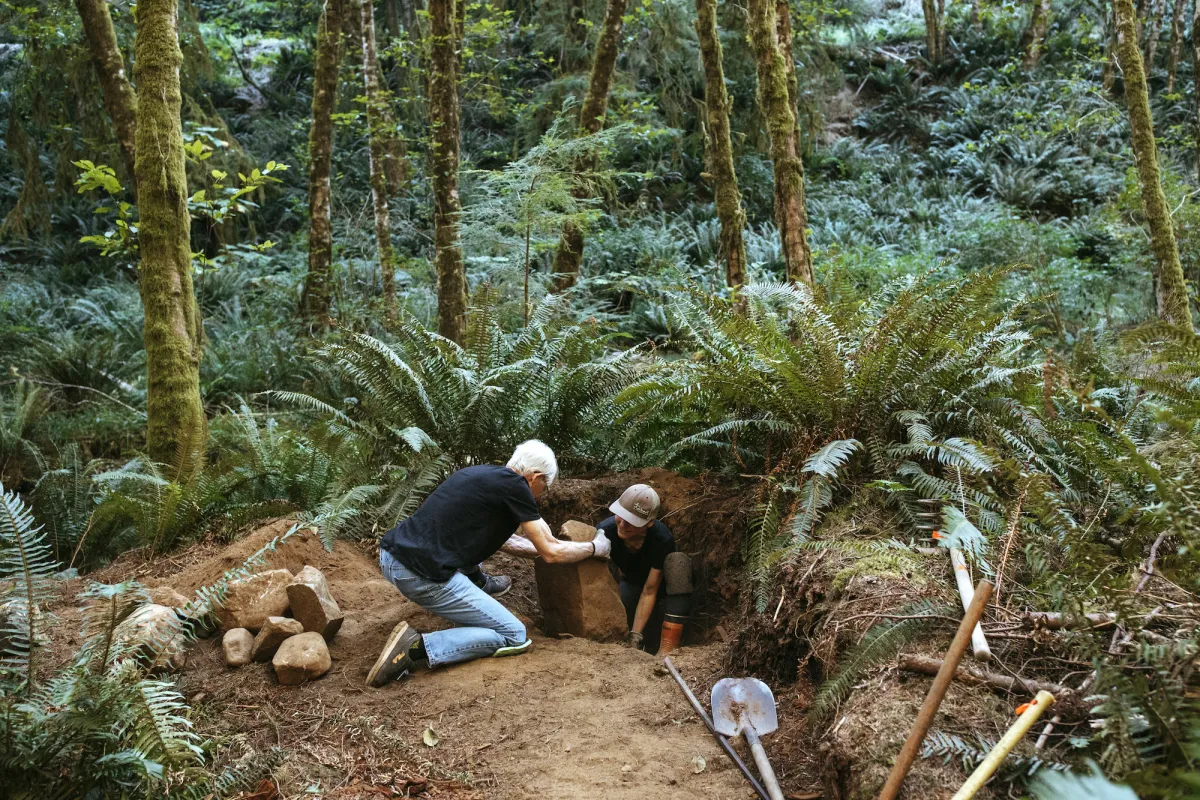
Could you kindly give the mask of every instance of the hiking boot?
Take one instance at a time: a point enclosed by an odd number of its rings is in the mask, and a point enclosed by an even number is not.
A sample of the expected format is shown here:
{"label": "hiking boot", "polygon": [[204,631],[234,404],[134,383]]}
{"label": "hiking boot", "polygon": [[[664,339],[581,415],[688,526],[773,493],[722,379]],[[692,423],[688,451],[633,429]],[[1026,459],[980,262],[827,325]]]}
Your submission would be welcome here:
{"label": "hiking boot", "polygon": [[512,579],[508,576],[489,575],[480,570],[467,575],[477,587],[481,588],[486,593],[494,597],[504,596],[511,589],[512,583]]}
{"label": "hiking boot", "polygon": [[409,626],[407,622],[402,621],[392,631],[380,655],[368,673],[367,684],[373,688],[377,688],[402,676],[413,668],[414,661],[410,650],[421,642],[421,634]]}

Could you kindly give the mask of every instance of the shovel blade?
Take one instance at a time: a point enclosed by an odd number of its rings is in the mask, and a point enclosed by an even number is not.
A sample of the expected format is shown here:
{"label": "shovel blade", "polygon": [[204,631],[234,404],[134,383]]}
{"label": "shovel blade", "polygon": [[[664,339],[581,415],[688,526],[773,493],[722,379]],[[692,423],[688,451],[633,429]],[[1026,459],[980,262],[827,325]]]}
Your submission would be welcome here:
{"label": "shovel blade", "polygon": [[711,702],[714,726],[720,734],[736,737],[743,727],[752,727],[758,735],[774,732],[778,726],[775,701],[770,689],[763,681],[753,678],[726,678],[717,682],[711,692]]}

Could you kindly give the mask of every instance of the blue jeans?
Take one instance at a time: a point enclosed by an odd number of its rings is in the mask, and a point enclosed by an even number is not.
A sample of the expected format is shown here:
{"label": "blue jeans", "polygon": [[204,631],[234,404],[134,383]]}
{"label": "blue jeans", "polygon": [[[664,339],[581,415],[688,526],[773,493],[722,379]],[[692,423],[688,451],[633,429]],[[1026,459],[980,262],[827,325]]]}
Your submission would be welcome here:
{"label": "blue jeans", "polygon": [[506,608],[459,572],[446,582],[432,581],[414,573],[381,548],[380,564],[383,575],[409,600],[442,617],[466,626],[422,634],[430,668],[493,655],[500,648],[524,644],[526,640],[526,627]]}

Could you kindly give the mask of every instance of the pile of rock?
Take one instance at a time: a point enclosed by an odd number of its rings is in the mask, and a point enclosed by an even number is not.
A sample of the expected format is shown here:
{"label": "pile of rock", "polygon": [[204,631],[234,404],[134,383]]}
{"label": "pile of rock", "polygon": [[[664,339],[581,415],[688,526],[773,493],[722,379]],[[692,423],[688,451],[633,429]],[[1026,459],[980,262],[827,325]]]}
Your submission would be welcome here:
{"label": "pile of rock", "polygon": [[[221,626],[226,630],[222,642],[225,659],[228,666],[237,667],[253,662],[271,662],[279,682],[285,685],[294,685],[323,676],[332,666],[327,643],[341,627],[344,617],[330,591],[324,574],[313,566],[307,565],[295,576],[287,569],[268,570],[230,583],[224,605],[219,614]],[[291,617],[285,616],[290,609]]]}

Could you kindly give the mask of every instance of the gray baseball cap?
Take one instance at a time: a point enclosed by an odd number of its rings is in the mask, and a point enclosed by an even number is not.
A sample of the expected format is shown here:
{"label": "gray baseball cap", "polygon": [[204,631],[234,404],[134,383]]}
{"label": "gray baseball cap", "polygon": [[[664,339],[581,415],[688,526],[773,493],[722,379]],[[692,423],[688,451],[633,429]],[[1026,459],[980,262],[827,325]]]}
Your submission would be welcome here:
{"label": "gray baseball cap", "polygon": [[643,527],[656,519],[660,504],[659,496],[653,488],[645,484],[635,484],[626,489],[622,494],[619,499],[610,505],[609,510],[629,523],[638,527]]}

